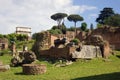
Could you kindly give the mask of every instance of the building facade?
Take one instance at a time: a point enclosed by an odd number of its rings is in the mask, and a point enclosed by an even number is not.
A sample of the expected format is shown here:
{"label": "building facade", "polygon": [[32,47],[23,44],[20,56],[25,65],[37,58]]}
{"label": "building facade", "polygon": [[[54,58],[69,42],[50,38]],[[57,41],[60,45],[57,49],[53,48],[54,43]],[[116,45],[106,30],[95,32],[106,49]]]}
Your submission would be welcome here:
{"label": "building facade", "polygon": [[27,27],[16,27],[16,34],[24,34],[28,35],[29,38],[31,35],[31,28]]}

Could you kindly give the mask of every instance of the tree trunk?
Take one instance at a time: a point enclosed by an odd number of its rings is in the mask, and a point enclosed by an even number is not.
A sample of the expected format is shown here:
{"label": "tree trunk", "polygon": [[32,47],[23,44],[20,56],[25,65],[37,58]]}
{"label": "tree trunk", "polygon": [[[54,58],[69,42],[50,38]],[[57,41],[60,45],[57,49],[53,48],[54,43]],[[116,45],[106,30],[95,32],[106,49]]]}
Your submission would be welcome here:
{"label": "tree trunk", "polygon": [[77,34],[76,26],[76,21],[74,27],[75,25],[75,38]]}
{"label": "tree trunk", "polygon": [[57,21],[58,25],[59,30],[60,28],[62,19],[58,19]]}

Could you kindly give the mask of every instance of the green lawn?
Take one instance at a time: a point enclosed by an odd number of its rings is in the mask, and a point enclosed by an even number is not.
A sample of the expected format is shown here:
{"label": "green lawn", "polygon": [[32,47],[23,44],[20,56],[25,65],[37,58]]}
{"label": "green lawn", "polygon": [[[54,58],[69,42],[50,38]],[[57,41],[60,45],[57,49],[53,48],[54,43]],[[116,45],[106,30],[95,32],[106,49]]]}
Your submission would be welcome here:
{"label": "green lawn", "polygon": [[[117,51],[115,55],[110,57],[110,61],[105,62],[102,58],[99,58],[88,61],[83,61],[79,60],[76,62],[75,62],[71,65],[64,67],[56,67],[52,65],[54,64],[49,63],[46,61],[41,61],[37,63],[43,63],[47,65],[47,72],[45,74],[39,75],[26,75],[22,74],[22,68],[20,67],[13,67],[8,71],[4,72],[0,72],[0,80],[120,80],[120,52]],[[4,64],[10,64],[10,62],[11,56],[5,55],[4,56],[0,56],[0,60],[4,62]]]}

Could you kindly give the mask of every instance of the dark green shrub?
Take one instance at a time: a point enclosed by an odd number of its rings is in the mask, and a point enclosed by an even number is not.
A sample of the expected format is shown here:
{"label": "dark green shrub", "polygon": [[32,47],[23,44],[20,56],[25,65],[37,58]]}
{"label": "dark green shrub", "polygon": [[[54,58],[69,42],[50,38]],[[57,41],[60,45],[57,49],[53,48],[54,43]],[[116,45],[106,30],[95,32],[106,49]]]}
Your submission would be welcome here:
{"label": "dark green shrub", "polygon": [[77,45],[79,45],[77,44],[81,41],[80,40],[76,38],[74,39],[70,42],[74,42],[76,46]]}

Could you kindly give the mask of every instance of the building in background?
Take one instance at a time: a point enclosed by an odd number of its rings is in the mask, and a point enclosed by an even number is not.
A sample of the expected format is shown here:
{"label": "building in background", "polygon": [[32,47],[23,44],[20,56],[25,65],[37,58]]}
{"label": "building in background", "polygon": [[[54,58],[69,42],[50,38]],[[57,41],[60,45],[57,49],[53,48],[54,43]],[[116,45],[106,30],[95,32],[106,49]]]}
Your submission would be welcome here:
{"label": "building in background", "polygon": [[29,36],[27,37],[31,37],[31,28],[29,27],[16,27],[16,34],[25,34]]}

